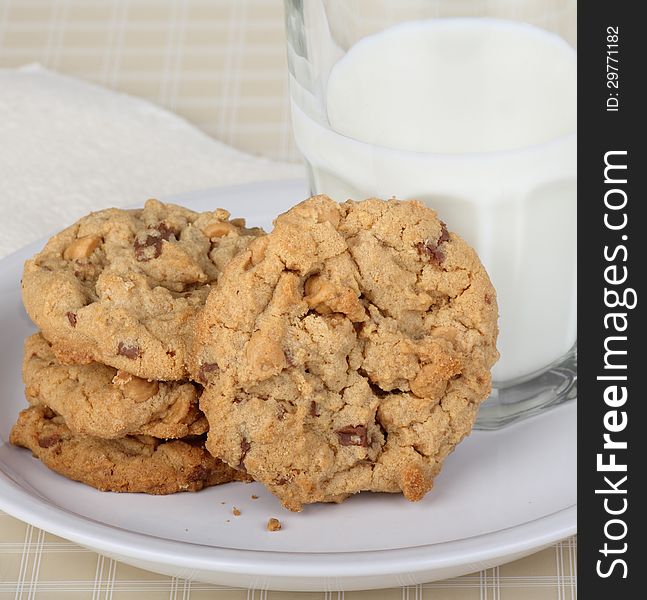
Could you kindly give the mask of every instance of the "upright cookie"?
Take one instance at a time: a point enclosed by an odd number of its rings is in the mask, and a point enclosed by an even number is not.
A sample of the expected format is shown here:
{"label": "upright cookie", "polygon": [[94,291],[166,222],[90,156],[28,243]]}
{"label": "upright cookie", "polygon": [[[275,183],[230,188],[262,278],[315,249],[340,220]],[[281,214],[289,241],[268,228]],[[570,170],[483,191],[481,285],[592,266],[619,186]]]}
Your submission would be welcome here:
{"label": "upright cookie", "polygon": [[65,424],[64,420],[45,407],[37,406],[22,411],[10,434],[10,443],[27,448],[50,469],[71,479],[85,483],[102,491],[135,492],[154,494],[168,494],[183,491],[198,491],[204,487],[240,480],[249,480],[244,474],[231,468],[208,453],[199,440],[187,441],[179,440],[165,441],[146,436],[130,436],[115,440],[108,440],[73,434]]}
{"label": "upright cookie", "polygon": [[206,419],[198,407],[199,389],[194,384],[187,382],[162,382],[146,380],[98,363],[83,365],[63,365],[56,358],[49,343],[38,333],[25,340],[23,372],[27,401],[34,406],[46,406],[64,418],[66,424],[73,433],[112,439],[134,434],[147,435],[159,438],[179,438],[204,434],[208,428]]}
{"label": "upright cookie", "polygon": [[273,233],[254,241],[226,267],[197,321],[193,373],[207,384],[200,403],[211,425],[206,448],[233,466],[245,469],[255,480],[263,482],[290,509],[299,511],[306,502],[339,501],[359,491],[401,492],[410,500],[420,500],[430,489],[444,459],[472,428],[479,404],[490,393],[490,369],[496,360],[497,308],[495,291],[475,252],[458,236],[449,232],[433,211],[418,202],[367,200],[339,205],[323,195],[301,203],[277,219]]}
{"label": "upright cookie", "polygon": [[159,380],[180,380],[187,377],[187,340],[195,313],[203,304],[212,284],[228,261],[262,231],[245,229],[243,220],[229,220],[229,213],[221,209],[206,213],[197,213],[182,207],[149,200],[142,210],[109,209],[90,214],[51,239],[40,253],[26,263],[22,280],[24,305],[29,315],[48,340],[61,361],[68,363],[103,363],[146,379]]}

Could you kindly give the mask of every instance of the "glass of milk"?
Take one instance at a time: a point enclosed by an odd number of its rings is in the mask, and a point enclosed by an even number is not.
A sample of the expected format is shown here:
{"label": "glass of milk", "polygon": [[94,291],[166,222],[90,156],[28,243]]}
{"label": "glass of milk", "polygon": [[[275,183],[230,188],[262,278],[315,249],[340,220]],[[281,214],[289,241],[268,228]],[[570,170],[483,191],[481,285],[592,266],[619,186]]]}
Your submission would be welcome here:
{"label": "glass of milk", "polygon": [[493,393],[481,410],[477,426],[495,428],[576,396],[576,57],[575,44],[576,0],[285,0],[292,118],[295,140],[304,157],[312,193],[325,193],[338,201],[370,197],[420,199],[436,210],[452,232],[457,232],[476,249],[497,290],[500,314],[499,361],[493,371]]}

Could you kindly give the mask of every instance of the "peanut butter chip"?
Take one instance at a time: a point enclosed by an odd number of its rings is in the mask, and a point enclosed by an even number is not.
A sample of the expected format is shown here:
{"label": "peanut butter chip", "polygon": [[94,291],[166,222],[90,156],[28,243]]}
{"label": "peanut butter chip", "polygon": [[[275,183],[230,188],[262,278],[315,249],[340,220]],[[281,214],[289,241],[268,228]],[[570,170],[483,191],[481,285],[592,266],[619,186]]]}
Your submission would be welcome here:
{"label": "peanut butter chip", "polygon": [[265,257],[268,241],[264,236],[259,238],[258,238],[251,243],[249,249],[251,253],[251,261],[252,265],[256,265],[260,263]]}
{"label": "peanut butter chip", "polygon": [[133,375],[127,372],[122,370],[118,370],[111,382],[116,385],[122,385],[127,383],[133,379]]}
{"label": "peanut butter chip", "polygon": [[267,523],[267,530],[273,532],[281,530],[282,525],[281,524],[281,523],[278,519],[274,518],[270,518]]}
{"label": "peanut butter chip", "polygon": [[205,226],[202,230],[206,237],[212,238],[216,238],[223,237],[231,233],[237,234],[238,230],[236,226],[228,222],[214,222]]}
{"label": "peanut butter chip", "polygon": [[63,253],[63,258],[67,260],[72,260],[86,258],[91,255],[101,242],[101,237],[94,235],[87,235],[77,239],[66,248]]}
{"label": "peanut butter chip", "polygon": [[353,321],[360,321],[364,319],[365,312],[356,294],[348,287],[334,285],[329,281],[324,280],[321,276],[316,275],[309,278],[305,283],[304,290],[306,294],[304,298],[310,308],[314,310],[320,314],[325,315],[337,312],[347,315]]}
{"label": "peanut butter chip", "polygon": [[304,287],[306,295],[305,299],[309,307],[312,308],[322,305],[320,312],[331,312],[330,308],[324,304],[326,300],[331,299],[335,294],[335,289],[331,283],[323,280],[320,276],[316,275],[309,278],[305,283]]}
{"label": "peanut butter chip", "polygon": [[126,396],[132,399],[136,402],[144,402],[158,393],[159,389],[159,383],[156,381],[151,381],[137,377],[132,377],[129,381],[124,384],[122,388]]}

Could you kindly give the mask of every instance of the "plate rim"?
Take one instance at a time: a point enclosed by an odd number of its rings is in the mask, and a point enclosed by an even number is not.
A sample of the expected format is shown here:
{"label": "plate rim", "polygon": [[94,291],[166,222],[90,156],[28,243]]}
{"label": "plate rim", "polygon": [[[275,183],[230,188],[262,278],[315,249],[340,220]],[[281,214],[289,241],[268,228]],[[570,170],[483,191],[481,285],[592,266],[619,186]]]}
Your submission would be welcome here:
{"label": "plate rim", "polygon": [[[272,580],[287,579],[391,576],[427,573],[444,568],[466,566],[475,571],[482,564],[514,555],[524,555],[548,546],[577,532],[577,503],[530,521],[462,539],[399,548],[335,552],[301,552],[228,548],[167,539],[116,527],[64,509],[23,488],[4,468],[0,468],[0,510],[31,525],[101,553],[173,567],[197,569],[214,573],[267,577]],[[243,188],[292,187],[307,190],[306,180],[299,178],[232,184],[199,189],[164,196],[161,201],[179,203],[197,200],[210,193],[225,193]],[[39,238],[1,258],[0,263],[11,263],[27,250],[41,247],[48,238]]]}
{"label": "plate rim", "polygon": [[[295,552],[226,548],[166,539],[115,527],[66,510],[28,493],[4,471],[0,469],[0,508],[9,514],[32,525],[71,541],[110,554],[121,554],[133,559],[151,561],[174,567],[182,567],[231,574],[250,574],[250,567],[255,575],[273,577],[335,577],[350,575],[355,577],[422,572],[463,564],[476,564],[501,557],[542,548],[576,533],[576,504],[522,524],[458,540],[393,549],[339,552]],[[299,570],[298,576],[293,572],[296,564]]]}

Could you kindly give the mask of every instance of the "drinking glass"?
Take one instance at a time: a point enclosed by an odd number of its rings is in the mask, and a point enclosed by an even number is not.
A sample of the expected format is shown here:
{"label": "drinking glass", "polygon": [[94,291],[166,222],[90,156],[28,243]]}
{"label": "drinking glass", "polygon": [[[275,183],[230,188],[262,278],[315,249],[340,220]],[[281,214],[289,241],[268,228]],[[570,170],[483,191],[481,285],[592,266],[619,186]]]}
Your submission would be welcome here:
{"label": "drinking glass", "polygon": [[576,0],[285,0],[291,107],[295,140],[304,158],[311,192],[323,193],[339,201],[369,197],[419,199],[437,211],[442,220],[476,249],[496,288],[500,313],[498,346],[501,356],[493,371],[493,392],[481,408],[476,427],[494,428],[576,397]]}

